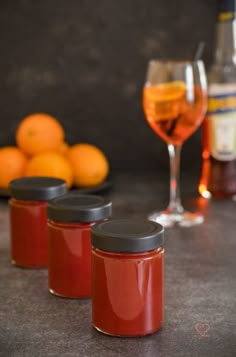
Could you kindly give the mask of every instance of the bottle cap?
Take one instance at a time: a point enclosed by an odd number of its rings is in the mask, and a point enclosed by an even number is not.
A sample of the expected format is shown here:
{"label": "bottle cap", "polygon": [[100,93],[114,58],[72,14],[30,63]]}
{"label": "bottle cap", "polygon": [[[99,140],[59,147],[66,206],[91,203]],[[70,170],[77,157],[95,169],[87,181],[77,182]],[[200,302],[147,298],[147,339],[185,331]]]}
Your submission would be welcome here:
{"label": "bottle cap", "polygon": [[47,214],[49,219],[60,222],[92,222],[102,220],[110,216],[112,212],[112,206],[111,202],[103,197],[98,196],[94,195],[83,195],[78,192],[70,192],[62,196],[56,198],[48,202],[47,209]]}
{"label": "bottle cap", "polygon": [[38,201],[49,200],[57,196],[65,194],[67,191],[66,183],[64,180],[50,177],[26,177],[13,180],[9,183],[9,190],[10,196],[16,199],[21,200],[34,200]]}
{"label": "bottle cap", "polygon": [[128,252],[132,253],[149,251],[163,246],[164,236],[164,228],[158,223],[146,220],[134,219],[116,219],[98,223],[92,227],[92,235],[91,233],[92,245],[96,248],[110,252]]}

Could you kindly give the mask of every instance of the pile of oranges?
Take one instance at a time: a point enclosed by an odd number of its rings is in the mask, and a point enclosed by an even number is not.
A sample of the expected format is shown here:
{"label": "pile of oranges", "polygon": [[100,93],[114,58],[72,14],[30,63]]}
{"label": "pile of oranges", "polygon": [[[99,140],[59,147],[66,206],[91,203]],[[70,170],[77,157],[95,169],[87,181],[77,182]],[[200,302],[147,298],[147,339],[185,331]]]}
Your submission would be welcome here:
{"label": "pile of oranges", "polygon": [[16,131],[16,146],[7,146],[0,148],[0,189],[7,189],[9,182],[13,179],[29,176],[44,176],[60,178],[66,181],[68,188],[74,187],[89,187],[101,184],[107,177],[109,170],[109,163],[104,153],[96,146],[86,143],[80,143],[70,146],[64,141],[65,133],[63,128],[59,121],[54,117],[44,113],[37,113],[29,115],[22,120],[19,124]]}

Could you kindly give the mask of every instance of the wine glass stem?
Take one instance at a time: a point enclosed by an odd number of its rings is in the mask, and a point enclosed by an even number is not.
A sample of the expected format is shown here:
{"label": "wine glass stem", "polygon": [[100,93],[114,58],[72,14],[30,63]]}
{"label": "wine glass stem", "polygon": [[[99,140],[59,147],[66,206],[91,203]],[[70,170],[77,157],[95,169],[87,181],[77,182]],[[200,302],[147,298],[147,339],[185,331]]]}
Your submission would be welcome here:
{"label": "wine glass stem", "polygon": [[172,213],[177,214],[183,213],[184,209],[181,203],[180,194],[180,183],[179,179],[180,163],[180,155],[182,146],[177,146],[172,144],[168,144],[168,149],[170,161],[170,199],[168,207],[168,211]]}

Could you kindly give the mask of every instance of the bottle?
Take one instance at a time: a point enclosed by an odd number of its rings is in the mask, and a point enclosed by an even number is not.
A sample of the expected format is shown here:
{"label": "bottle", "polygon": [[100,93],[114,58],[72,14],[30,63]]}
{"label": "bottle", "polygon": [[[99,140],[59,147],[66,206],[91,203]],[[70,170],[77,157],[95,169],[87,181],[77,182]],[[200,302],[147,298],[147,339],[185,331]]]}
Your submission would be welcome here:
{"label": "bottle", "polygon": [[205,198],[215,197],[224,198],[229,198],[236,195],[236,37],[235,0],[220,0],[217,18],[216,35],[216,48],[214,56],[213,64],[208,74],[208,111],[203,123],[202,130],[203,147],[202,150],[202,169],[201,176],[198,188],[200,194]]}

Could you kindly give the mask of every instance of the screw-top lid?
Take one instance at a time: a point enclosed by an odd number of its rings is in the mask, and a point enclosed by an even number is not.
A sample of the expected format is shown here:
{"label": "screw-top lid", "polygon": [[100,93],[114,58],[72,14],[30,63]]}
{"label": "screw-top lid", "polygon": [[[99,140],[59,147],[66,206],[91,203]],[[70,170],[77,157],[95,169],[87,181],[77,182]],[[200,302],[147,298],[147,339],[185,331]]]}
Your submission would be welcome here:
{"label": "screw-top lid", "polygon": [[60,195],[64,195],[67,191],[66,183],[64,180],[50,177],[26,177],[13,180],[9,183],[9,190],[10,196],[16,199],[23,200],[37,200],[39,201],[52,199]]}
{"label": "screw-top lid", "polygon": [[83,195],[78,192],[70,192],[60,197],[56,198],[52,200],[48,203],[47,210],[48,218],[55,221],[64,222],[91,222],[98,221],[111,216],[112,210],[112,203],[108,200],[103,197],[98,196],[94,195]]}
{"label": "screw-top lid", "polygon": [[116,219],[99,223],[93,226],[91,235],[92,245],[96,248],[106,251],[113,252],[143,252],[159,248],[163,246],[164,234],[164,229],[160,224],[151,221],[139,219]]}

